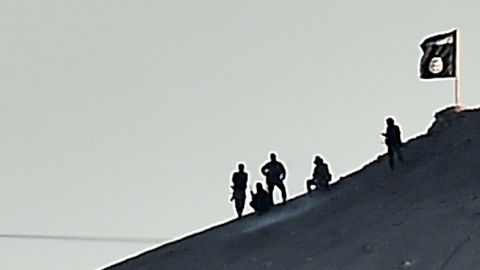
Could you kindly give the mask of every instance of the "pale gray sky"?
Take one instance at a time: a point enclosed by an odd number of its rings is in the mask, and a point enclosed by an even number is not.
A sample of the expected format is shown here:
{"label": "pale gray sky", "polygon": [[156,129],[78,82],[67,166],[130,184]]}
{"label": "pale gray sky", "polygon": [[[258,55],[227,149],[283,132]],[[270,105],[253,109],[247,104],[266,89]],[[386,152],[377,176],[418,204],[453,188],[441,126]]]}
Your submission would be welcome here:
{"label": "pale gray sky", "polygon": [[[233,218],[234,212],[229,200],[229,177],[239,161],[245,162],[252,180],[260,180],[259,166],[267,160],[269,151],[276,151],[289,170],[287,183],[289,196],[304,192],[304,181],[311,173],[312,157],[318,152],[329,162],[336,178],[357,168],[383,151],[380,135],[387,115],[395,116],[407,137],[423,132],[431,121],[434,111],[453,102],[453,81],[423,82],[418,80],[419,43],[425,36],[457,27],[461,30],[461,77],[462,99],[469,106],[480,104],[478,54],[480,4],[475,1],[291,1],[116,1],[0,1],[0,115],[0,140],[2,152],[0,156],[0,234],[32,234],[127,237],[173,238]],[[130,244],[0,239],[0,269],[93,269],[145,248],[149,244]]]}

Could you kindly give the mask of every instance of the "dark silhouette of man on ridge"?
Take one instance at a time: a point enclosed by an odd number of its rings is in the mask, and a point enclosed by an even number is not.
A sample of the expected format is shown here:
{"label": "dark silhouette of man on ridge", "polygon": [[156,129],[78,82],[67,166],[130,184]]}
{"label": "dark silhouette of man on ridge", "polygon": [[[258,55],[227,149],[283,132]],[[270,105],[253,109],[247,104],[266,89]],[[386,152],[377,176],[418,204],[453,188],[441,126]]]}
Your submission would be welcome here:
{"label": "dark silhouette of man on ridge", "polygon": [[271,207],[269,195],[264,189],[261,183],[257,183],[256,186],[257,193],[255,195],[252,190],[251,192],[252,198],[251,204],[250,202],[251,207],[256,211],[254,212],[261,214],[267,211]]}
{"label": "dark silhouette of man on ridge", "polygon": [[232,176],[232,180],[233,186],[230,187],[233,189],[233,193],[231,198],[230,201],[234,201],[237,214],[238,218],[242,218],[242,213],[245,205],[246,195],[246,191],[248,179],[248,174],[244,171],[245,167],[245,165],[241,163],[239,164],[238,165],[238,172],[234,172]]}
{"label": "dark silhouette of man on ridge", "polygon": [[263,165],[261,169],[261,173],[266,177],[266,180],[268,191],[270,198],[270,203],[273,207],[274,203],[273,198],[273,192],[275,186],[279,188],[281,192],[283,201],[282,204],[286,204],[286,196],[287,198],[286,188],[283,182],[286,177],[286,170],[284,166],[281,162],[277,161],[276,154],[271,152],[270,157],[270,161]]}
{"label": "dark silhouette of man on ridge", "polygon": [[319,191],[323,188],[325,188],[325,190],[329,190],[329,181],[331,180],[332,176],[329,170],[328,166],[320,156],[316,156],[314,160],[315,167],[314,167],[312,175],[312,179],[307,180],[306,183],[307,189],[309,193],[312,191],[312,187],[316,187]]}
{"label": "dark silhouette of man on ridge", "polygon": [[387,125],[386,132],[381,134],[385,137],[385,144],[387,145],[388,151],[389,161],[389,165],[392,171],[394,168],[394,155],[396,155],[400,162],[403,163],[403,156],[401,150],[403,144],[401,138],[401,131],[399,126],[395,125],[394,119],[389,117],[386,120]]}

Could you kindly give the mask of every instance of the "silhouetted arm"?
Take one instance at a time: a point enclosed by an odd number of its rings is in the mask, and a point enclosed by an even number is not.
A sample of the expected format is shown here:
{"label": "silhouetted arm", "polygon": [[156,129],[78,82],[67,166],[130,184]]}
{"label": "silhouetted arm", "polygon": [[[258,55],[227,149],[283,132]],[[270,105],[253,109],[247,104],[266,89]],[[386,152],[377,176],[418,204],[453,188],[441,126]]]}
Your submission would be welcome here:
{"label": "silhouetted arm", "polygon": [[233,191],[231,195],[230,201],[233,201],[235,197],[235,191],[234,186],[232,186],[230,187],[234,190]]}
{"label": "silhouetted arm", "polygon": [[231,196],[230,201],[233,201],[235,196],[236,183],[235,178],[236,180],[236,173],[233,173],[232,175],[231,182],[232,180],[232,185],[230,186],[233,191]]}
{"label": "silhouetted arm", "polygon": [[233,185],[230,187],[234,190],[236,186],[236,173],[233,173],[232,176],[231,181]]}
{"label": "silhouetted arm", "polygon": [[283,180],[286,178],[286,170],[283,164],[281,163],[280,162],[281,174],[280,179]]}
{"label": "silhouetted arm", "polygon": [[261,168],[261,172],[263,175],[267,175],[267,174],[269,170],[268,165],[269,165],[268,163],[266,164]]}
{"label": "silhouetted arm", "polygon": [[331,174],[328,166],[326,164],[325,166],[327,177],[327,181],[331,181],[332,177],[332,174]]}

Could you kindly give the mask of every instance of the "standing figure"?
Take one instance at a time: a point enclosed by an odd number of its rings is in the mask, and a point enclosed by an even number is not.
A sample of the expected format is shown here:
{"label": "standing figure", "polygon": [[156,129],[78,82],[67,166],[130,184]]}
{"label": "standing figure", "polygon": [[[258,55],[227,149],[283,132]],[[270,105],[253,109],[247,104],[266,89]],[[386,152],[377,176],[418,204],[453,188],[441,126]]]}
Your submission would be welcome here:
{"label": "standing figure", "polygon": [[281,162],[277,161],[275,153],[270,153],[270,161],[263,165],[261,169],[261,173],[266,177],[266,181],[270,198],[270,203],[273,207],[274,204],[273,199],[273,192],[275,185],[279,188],[281,192],[283,203],[284,205],[286,202],[286,196],[287,198],[286,188],[283,182],[286,177],[286,170],[284,166]]}
{"label": "standing figure", "polygon": [[235,208],[237,213],[238,218],[242,218],[242,213],[245,205],[246,195],[246,191],[248,179],[248,174],[244,171],[245,167],[245,165],[241,163],[239,164],[238,165],[238,172],[234,172],[232,176],[232,180],[233,186],[230,187],[233,189],[233,193],[231,198],[230,201],[234,200],[235,204]]}
{"label": "standing figure", "polygon": [[327,189],[325,190],[329,190],[329,183],[332,177],[332,176],[329,170],[328,166],[320,156],[316,156],[314,160],[315,167],[314,167],[312,175],[312,179],[307,180],[306,183],[307,189],[309,193],[312,191],[312,186],[317,188],[317,190],[321,190],[321,187]]}
{"label": "standing figure", "polygon": [[251,190],[252,200],[250,204],[253,209],[258,213],[261,214],[265,212],[271,207],[270,200],[268,193],[264,189],[261,183],[257,183],[256,186],[257,193],[255,195]]}
{"label": "standing figure", "polygon": [[387,125],[386,132],[381,134],[385,137],[385,144],[387,145],[388,151],[389,161],[389,165],[392,171],[394,168],[394,155],[396,154],[400,162],[403,163],[403,156],[401,150],[402,144],[401,135],[401,131],[399,127],[400,126],[397,126],[392,118],[387,118],[386,121]]}

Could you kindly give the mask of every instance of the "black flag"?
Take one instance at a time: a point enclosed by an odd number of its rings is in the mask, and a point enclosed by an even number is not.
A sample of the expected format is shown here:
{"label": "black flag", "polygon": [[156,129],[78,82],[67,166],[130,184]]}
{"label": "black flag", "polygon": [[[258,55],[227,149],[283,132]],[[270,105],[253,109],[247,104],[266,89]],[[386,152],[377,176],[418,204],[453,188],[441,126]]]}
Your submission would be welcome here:
{"label": "black flag", "polygon": [[420,44],[423,54],[420,60],[420,79],[432,79],[456,77],[456,53],[457,29],[446,33],[433,35],[428,37]]}

